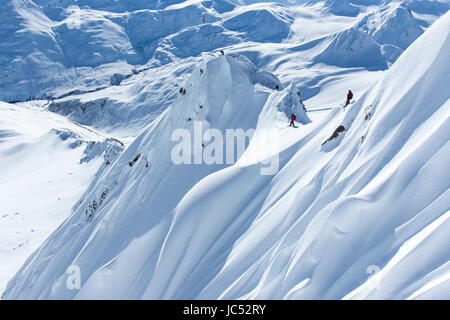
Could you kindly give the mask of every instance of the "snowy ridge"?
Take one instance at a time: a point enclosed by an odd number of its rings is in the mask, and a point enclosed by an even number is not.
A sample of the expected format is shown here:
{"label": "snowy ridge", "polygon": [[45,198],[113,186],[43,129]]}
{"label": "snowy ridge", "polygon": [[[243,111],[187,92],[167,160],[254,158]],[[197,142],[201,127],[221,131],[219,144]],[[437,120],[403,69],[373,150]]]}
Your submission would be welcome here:
{"label": "snowy ridge", "polygon": [[[89,126],[107,136],[112,136],[128,144],[166,109],[173,103],[182,84],[203,59],[201,55],[213,53],[219,55],[219,50],[224,50],[227,55],[242,55],[248,58],[261,70],[275,74],[280,82],[280,89],[294,82],[305,100],[313,98],[324,89],[323,83],[338,82],[345,76],[352,83],[356,76],[371,80],[376,78],[375,73],[360,71],[386,70],[418,35],[429,26],[449,8],[446,4],[435,5],[422,1],[307,1],[248,1],[243,3],[224,0],[192,1],[134,1],[130,2],[92,1],[16,0],[1,2],[1,34],[10,40],[0,43],[0,100],[12,102],[34,100],[29,103],[43,103],[48,110],[61,114],[82,125]],[[340,15],[332,10],[346,9],[349,5],[360,10],[358,15]],[[361,86],[364,92],[367,88],[364,80]],[[400,43],[402,38],[408,39],[407,43]],[[404,14],[393,14],[398,11]]]}
{"label": "snowy ridge", "polygon": [[[259,73],[258,81],[249,77],[249,61],[230,56],[207,57],[183,85],[173,105],[159,116],[124,152],[115,163],[96,177],[70,216],[28,260],[19,272],[9,283],[3,299],[70,299],[117,298],[170,299],[328,299],[361,298],[405,299],[412,298],[448,298],[449,286],[449,179],[441,179],[448,171],[450,102],[446,90],[449,82],[450,16],[448,12],[409,47],[375,85],[344,112],[338,108],[295,129],[287,127],[289,108],[296,108],[303,117],[295,86],[273,88],[281,82],[273,75]],[[207,128],[215,128],[222,132],[227,128],[277,128],[266,144],[278,139],[279,169],[275,175],[261,175],[261,163],[254,161],[257,139],[252,139],[241,159],[235,165],[173,165],[170,156],[176,144],[170,139],[174,129],[182,128],[195,135],[195,124],[200,122]],[[65,270],[71,265],[79,266],[84,277],[80,291],[67,290]],[[321,145],[338,126],[345,127],[341,135]],[[193,156],[209,145],[201,146],[196,142],[193,146]]]}
{"label": "snowy ridge", "polygon": [[277,106],[277,109],[285,114],[289,119],[291,114],[295,114],[297,118],[295,119],[302,124],[307,124],[311,122],[311,121],[306,113],[306,109],[300,98],[300,91],[295,87],[292,82],[285,91],[284,96],[280,102]]}
{"label": "snowy ridge", "polygon": [[315,57],[315,62],[319,62],[326,63],[346,68],[357,67],[365,67],[371,70],[384,70],[388,68],[385,60],[382,55],[381,48],[373,39],[361,31],[355,28],[352,28],[332,36],[328,39],[325,40],[325,49]]}

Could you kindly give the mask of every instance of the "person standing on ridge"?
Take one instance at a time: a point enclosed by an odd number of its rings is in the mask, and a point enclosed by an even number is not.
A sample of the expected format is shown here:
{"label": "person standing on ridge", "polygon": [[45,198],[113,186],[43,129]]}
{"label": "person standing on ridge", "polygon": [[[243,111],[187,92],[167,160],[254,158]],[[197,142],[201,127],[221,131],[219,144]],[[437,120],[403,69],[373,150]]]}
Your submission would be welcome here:
{"label": "person standing on ridge", "polygon": [[353,94],[351,90],[349,90],[347,96],[347,100],[345,105],[344,108],[348,106],[349,105],[351,100],[352,100],[353,96]]}
{"label": "person standing on ridge", "polygon": [[291,126],[295,127],[295,123],[294,122],[296,119],[296,115],[294,114],[291,115],[291,119],[290,126]]}

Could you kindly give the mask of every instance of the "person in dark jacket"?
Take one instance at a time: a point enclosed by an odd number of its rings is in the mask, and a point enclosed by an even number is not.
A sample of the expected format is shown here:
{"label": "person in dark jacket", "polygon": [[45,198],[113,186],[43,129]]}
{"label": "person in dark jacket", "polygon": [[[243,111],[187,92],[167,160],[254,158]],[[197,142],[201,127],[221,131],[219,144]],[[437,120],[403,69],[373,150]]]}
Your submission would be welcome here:
{"label": "person in dark jacket", "polygon": [[350,104],[350,102],[353,98],[353,94],[351,90],[349,90],[347,96],[347,100],[345,105],[344,108]]}
{"label": "person in dark jacket", "polygon": [[295,124],[294,121],[296,120],[296,116],[297,115],[293,114],[292,113],[291,118],[290,126],[294,126],[295,128]]}

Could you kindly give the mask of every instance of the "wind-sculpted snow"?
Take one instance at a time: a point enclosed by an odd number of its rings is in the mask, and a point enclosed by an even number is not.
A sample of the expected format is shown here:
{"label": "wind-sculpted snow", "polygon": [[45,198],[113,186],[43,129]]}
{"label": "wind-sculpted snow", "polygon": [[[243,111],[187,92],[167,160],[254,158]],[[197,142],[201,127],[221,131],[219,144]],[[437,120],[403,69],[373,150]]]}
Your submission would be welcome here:
{"label": "wind-sculpted snow", "polygon": [[330,0],[328,1],[328,5],[329,7],[331,12],[337,15],[346,16],[357,16],[360,12],[359,8],[351,4],[349,1],[345,0]]}
{"label": "wind-sculpted snow", "polygon": [[405,3],[394,3],[381,10],[367,16],[358,23],[358,28],[367,33],[380,45],[390,45],[404,50],[416,39],[424,32],[420,25],[418,20],[414,18],[411,11]]}
{"label": "wind-sculpted snow", "polygon": [[87,11],[80,15],[77,28],[72,25],[70,20],[57,25],[53,29],[56,40],[68,61],[70,66],[79,67],[94,67],[124,59],[131,64],[135,64],[142,62],[142,58],[131,45],[129,37],[123,28],[119,25],[106,18],[102,13]]}
{"label": "wind-sculpted snow", "polygon": [[[64,69],[65,59],[51,29],[51,21],[34,6],[26,1],[2,1],[0,5],[0,34],[3,40],[0,44],[0,100],[14,100],[21,96],[20,92],[26,91],[26,98],[38,95],[42,90],[51,85],[61,85],[70,79],[70,75],[61,73]],[[27,81],[26,79],[36,79],[40,81]],[[46,77],[45,72],[53,75]]]}
{"label": "wind-sculpted snow", "polygon": [[352,4],[361,5],[378,5],[384,0],[349,0]]}
{"label": "wind-sculpted snow", "polygon": [[356,27],[370,35],[378,44],[382,45],[383,55],[388,62],[393,63],[401,54],[406,49],[415,41],[434,20],[433,15],[439,16],[447,12],[450,7],[450,3],[443,3],[435,1],[417,1],[414,0],[410,1],[387,3],[382,7],[374,12],[367,15],[358,23]]}
{"label": "wind-sculpted snow", "polygon": [[420,14],[437,15],[439,16],[445,14],[450,8],[450,3],[447,1],[426,1],[422,0],[414,1],[416,0],[412,0],[407,2],[408,8],[409,8],[415,12]]}
{"label": "wind-sculpted snow", "polygon": [[161,41],[155,53],[155,57],[165,62],[173,61],[174,59],[169,56],[174,55],[177,57],[185,58],[198,55],[204,52],[214,51],[215,49],[239,43],[240,39],[234,34],[228,31],[220,25],[208,24],[204,24],[202,25],[188,28],[174,35],[168,37]]}
{"label": "wind-sculpted snow", "polygon": [[284,87],[283,86],[279,79],[273,74],[269,72],[262,70],[258,69],[249,59],[242,55],[232,54],[230,56],[233,58],[233,62],[239,65],[240,69],[245,72],[250,81],[254,84],[261,84],[261,85],[271,89],[280,90]]}
{"label": "wind-sculpted snow", "polygon": [[[378,298],[386,299],[449,298],[449,213],[448,144],[450,105],[447,88],[449,83],[450,17],[448,12],[406,50],[396,62],[370,90],[363,94],[344,112],[338,107],[318,120],[293,128],[288,126],[288,113],[279,103],[295,102],[296,91],[293,85],[282,91],[254,85],[241,61],[230,56],[207,58],[184,84],[175,102],[131,144],[109,170],[97,176],[67,220],[31,257],[9,284],[2,298],[83,299],[103,298],[184,299],[311,299]],[[199,121],[207,128],[217,128],[221,133],[227,128],[257,129],[246,150],[235,164],[211,165],[201,162],[196,165],[173,165],[170,152],[178,145],[170,138],[175,130],[181,128],[194,135]],[[270,145],[277,145],[279,171],[263,176],[257,154]],[[78,267],[82,276],[81,288],[73,291],[67,284],[67,270],[72,266]],[[340,124],[346,129],[332,148],[323,149],[322,144]],[[194,155],[210,146],[194,140]],[[258,135],[258,129],[275,129],[270,136]]]}
{"label": "wind-sculpted snow", "polygon": [[[212,22],[218,19],[210,14],[202,7],[192,5],[168,10],[157,11],[143,10],[137,11],[121,17],[120,22],[124,27],[129,37],[131,42],[138,52],[147,59],[151,58],[155,49],[158,47],[159,40],[163,38],[177,33],[182,30],[190,27],[199,25],[203,23]],[[185,47],[189,47],[188,42]]]}
{"label": "wind-sculpted snow", "polygon": [[311,122],[311,121],[306,113],[306,110],[300,98],[300,93],[299,89],[295,87],[292,82],[285,90],[285,95],[278,105],[277,107],[279,111],[283,112],[289,119],[292,114],[296,114],[297,119],[295,120],[303,124],[307,124]]}
{"label": "wind-sculpted snow", "polygon": [[325,49],[315,57],[314,61],[338,66],[346,68],[357,67],[365,67],[371,70],[387,69],[387,65],[385,60],[382,55],[381,47],[369,36],[355,28],[351,28],[338,34],[331,36],[329,40],[325,40]]}
{"label": "wind-sculpted snow", "polygon": [[289,24],[293,22],[293,18],[281,10],[273,11],[265,9],[256,9],[254,10],[248,10],[234,16],[226,20],[222,23],[224,27],[230,30],[243,33],[248,40],[260,42],[280,42],[288,36],[290,29]]}
{"label": "wind-sculpted snow", "polygon": [[202,5],[207,8],[210,8],[214,10],[219,13],[224,13],[232,11],[236,8],[236,5],[231,2],[232,1],[222,0],[204,0],[203,2],[202,0]]}
{"label": "wind-sculpted snow", "polygon": [[[101,298],[188,299],[373,299],[449,298],[448,195],[449,70],[449,13],[433,24],[448,8],[448,4],[419,1],[394,2],[375,0],[322,1],[194,0],[129,1],[89,0],[0,0],[0,36],[9,41],[0,42],[0,100],[14,100],[44,99],[0,106],[1,193],[8,195],[1,205],[1,250],[0,291],[29,255],[26,263],[9,284],[2,298],[83,299]],[[71,270],[81,271],[81,289],[71,286]],[[342,111],[346,90],[354,90],[354,101]],[[62,224],[33,255],[29,254],[67,217]],[[39,234],[29,230],[29,217],[37,226]],[[291,113],[297,116],[294,127],[288,126]]]}
{"label": "wind-sculpted snow", "polygon": [[[269,93],[265,91],[255,90],[253,82],[248,78],[247,69],[242,67],[242,61],[230,57],[222,56],[218,58],[207,57],[205,62],[195,70],[191,78],[184,84],[185,94],[180,94],[170,109],[162,115],[139,136],[125,151],[106,174],[100,174],[74,209],[72,215],[56,233],[45,244],[50,251],[45,250],[30,259],[37,261],[54,250],[74,253],[81,248],[73,244],[86,242],[98,224],[109,223],[122,226],[116,232],[98,232],[99,245],[104,253],[93,260],[87,257],[92,253],[90,248],[86,254],[81,254],[79,262],[92,272],[104,265],[118,254],[138,234],[143,234],[160,223],[164,218],[168,216],[177,203],[196,182],[213,172],[229,166],[225,162],[212,165],[174,165],[172,158],[172,149],[180,143],[172,140],[173,130],[182,129],[195,135],[196,126],[202,124],[205,130],[209,128],[222,131],[225,137],[225,131],[233,128],[245,130],[255,127],[258,116]],[[37,295],[50,297],[61,294],[67,298],[72,297],[74,293],[67,290],[59,272],[50,272],[52,261],[46,270],[40,269],[44,274],[32,282],[48,281],[50,276],[57,284],[43,295],[33,290]],[[201,153],[208,148],[208,142],[200,143],[194,139],[193,155]],[[56,266],[63,274],[68,265],[69,261],[55,259]],[[127,204],[117,200],[126,198],[130,200]],[[131,182],[137,189],[125,187]],[[114,246],[106,245],[110,241],[114,241]],[[271,82],[275,76],[270,76]]]}
{"label": "wind-sculpted snow", "polygon": [[108,104],[108,99],[91,100],[90,102],[83,103],[76,99],[72,100],[63,100],[59,102],[49,103],[48,110],[54,112],[67,116],[72,119],[83,125],[91,125],[95,124],[107,126],[113,125],[120,119],[120,115],[116,114],[117,110],[111,109]]}

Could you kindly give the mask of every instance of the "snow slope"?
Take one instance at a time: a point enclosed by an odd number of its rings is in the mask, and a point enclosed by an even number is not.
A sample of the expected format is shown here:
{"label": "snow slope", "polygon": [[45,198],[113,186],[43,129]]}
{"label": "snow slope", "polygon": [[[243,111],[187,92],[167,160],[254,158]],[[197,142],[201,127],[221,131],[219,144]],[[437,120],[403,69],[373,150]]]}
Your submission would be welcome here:
{"label": "snow slope", "polygon": [[[93,299],[97,298],[124,299],[322,299],[381,298],[385,299],[450,298],[449,263],[449,216],[448,141],[450,105],[447,89],[449,84],[450,16],[448,12],[412,44],[374,86],[343,112],[339,104],[295,129],[287,127],[289,105],[297,92],[293,86],[284,90],[275,76],[265,73],[255,78],[251,77],[256,67],[240,56],[206,57],[183,85],[187,94],[180,93],[173,104],[139,135],[111,167],[97,176],[67,219],[30,258],[8,285],[3,299]],[[171,137],[175,129],[183,128],[195,136],[198,124],[224,132],[225,128],[257,129],[246,150],[235,164],[174,164],[170,156],[176,144]],[[81,268],[82,286],[80,290],[68,290],[66,269],[73,264]],[[192,159],[196,161],[202,152],[212,152],[210,139],[194,140]],[[259,160],[274,160],[276,153],[279,167],[272,176],[260,174],[267,164]],[[263,133],[268,129],[275,129],[269,136]],[[316,97],[316,103],[327,101]]]}
{"label": "snow slope", "polygon": [[107,162],[112,163],[124,147],[117,141],[104,137],[65,118],[47,111],[38,105],[30,106],[0,103],[0,165],[1,169],[0,188],[1,199],[0,210],[0,282],[0,291],[4,290],[7,282],[17,271],[31,253],[39,247],[42,243],[68,216],[71,208],[86,189],[96,172],[103,169]]}
{"label": "snow slope", "polygon": [[373,39],[357,29],[352,28],[332,36],[331,36],[324,50],[315,57],[315,62],[320,62],[334,65],[345,68],[358,67],[365,67],[374,70],[383,70],[387,69],[387,65],[385,59],[383,58],[381,48]]}

